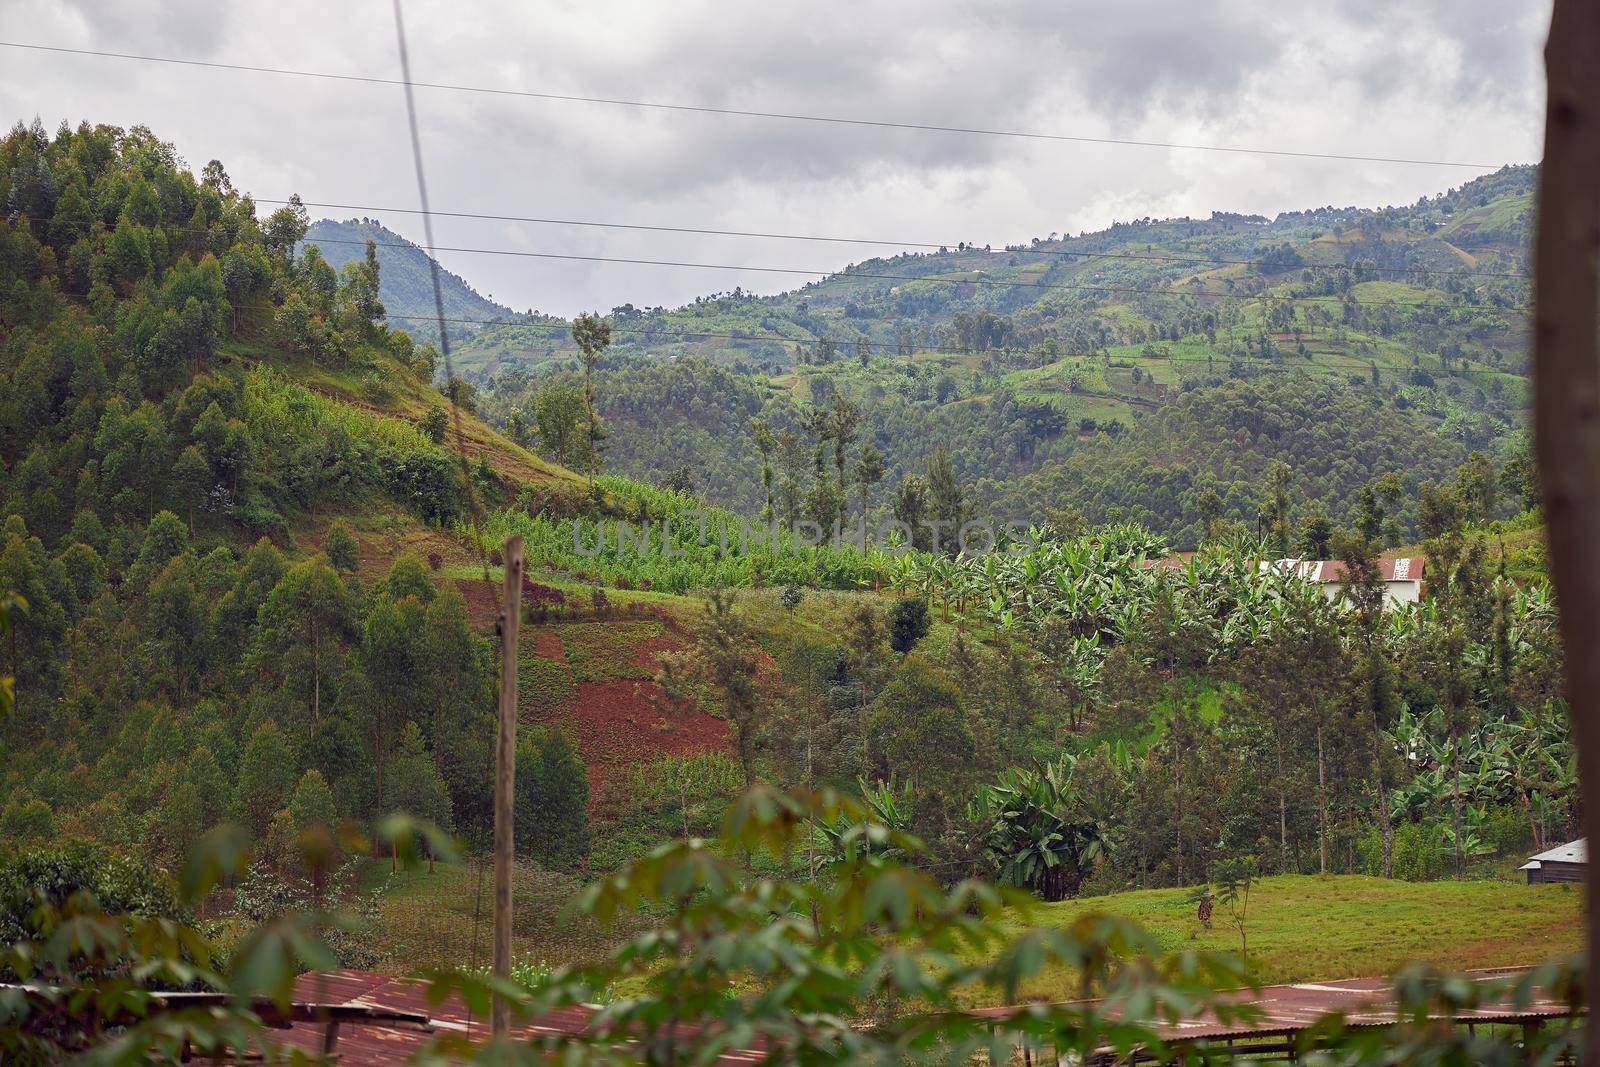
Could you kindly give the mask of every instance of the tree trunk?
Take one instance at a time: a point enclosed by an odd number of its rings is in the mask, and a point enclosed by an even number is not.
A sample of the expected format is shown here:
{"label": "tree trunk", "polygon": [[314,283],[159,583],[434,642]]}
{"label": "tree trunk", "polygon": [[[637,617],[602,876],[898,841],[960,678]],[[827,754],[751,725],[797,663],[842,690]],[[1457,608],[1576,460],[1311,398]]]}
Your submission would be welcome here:
{"label": "tree trunk", "polygon": [[313,681],[313,702],[312,733],[314,734],[319,721],[320,713],[320,628],[313,614],[310,633],[311,637]]}
{"label": "tree trunk", "polygon": [[1286,805],[1286,790],[1284,776],[1284,757],[1281,733],[1275,746],[1280,840],[1280,873],[1288,871],[1288,843]]}
{"label": "tree trunk", "polygon": [[1182,824],[1183,816],[1182,791],[1182,758],[1181,745],[1174,740],[1174,823],[1177,884],[1182,885],[1186,884],[1187,867],[1184,853]]}
{"label": "tree trunk", "polygon": [[1393,848],[1392,825],[1388,806],[1382,764],[1382,753],[1381,728],[1378,721],[1376,709],[1373,709],[1372,751],[1375,777],[1375,798],[1381,833],[1381,876],[1386,879],[1392,878],[1392,852]]}
{"label": "tree trunk", "polygon": [[1453,806],[1452,819],[1453,823],[1454,845],[1455,873],[1458,880],[1464,879],[1464,857],[1461,840],[1462,828],[1462,807],[1460,761],[1460,728],[1458,723],[1452,729]]}
{"label": "tree trunk", "polygon": [[1522,814],[1529,826],[1531,839],[1534,847],[1532,851],[1539,852],[1545,848],[1539,826],[1533,808],[1531,790],[1524,786],[1518,789],[1518,804]]}
{"label": "tree trunk", "polygon": [[1328,874],[1327,834],[1328,830],[1328,815],[1323,724],[1319,720],[1316,730],[1319,814],[1319,874]]}
{"label": "tree trunk", "polygon": [[[1534,437],[1541,480],[1550,559],[1564,644],[1566,693],[1578,755],[1584,829],[1592,841],[1600,832],[1600,657],[1589,653],[1600,645],[1600,564],[1593,555],[1600,538],[1600,344],[1596,328],[1600,298],[1600,104],[1600,6],[1575,0],[1555,0],[1550,34],[1545,51],[1548,93],[1535,240],[1534,321]],[[1600,989],[1600,877],[1587,879],[1588,989]],[[1600,1025],[1586,1029],[1587,1062],[1600,1063]]]}

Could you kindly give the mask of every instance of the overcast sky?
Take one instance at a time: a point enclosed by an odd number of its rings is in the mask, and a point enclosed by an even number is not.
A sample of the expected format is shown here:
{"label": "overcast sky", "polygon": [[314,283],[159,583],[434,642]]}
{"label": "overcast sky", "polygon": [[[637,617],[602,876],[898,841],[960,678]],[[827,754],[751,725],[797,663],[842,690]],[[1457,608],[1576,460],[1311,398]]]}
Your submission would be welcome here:
{"label": "overcast sky", "polygon": [[[559,4],[409,2],[406,9],[414,79],[722,107],[1120,138],[1493,163],[1534,161],[1538,153],[1542,83],[1539,58],[1549,5],[1529,0],[1322,0],[1318,2],[981,2],[977,0],[809,4],[571,0]],[[994,245],[1141,217],[1409,202],[1472,178],[1472,170],[1062,143],[679,113],[423,89],[417,99],[434,208],[468,212]],[[0,118],[149,125],[194,167],[221,158],[237,186],[260,197],[414,208],[418,204],[401,88],[0,49]],[[388,1],[250,3],[142,0],[114,5],[63,0],[3,0],[0,40],[398,78],[395,26]],[[766,293],[804,282],[763,274],[444,253],[440,259],[500,302],[563,314],[621,304],[671,305],[738,285]],[[445,219],[435,224],[438,244],[827,269],[874,255],[872,248]],[[420,243],[418,217],[377,212],[370,213]]]}

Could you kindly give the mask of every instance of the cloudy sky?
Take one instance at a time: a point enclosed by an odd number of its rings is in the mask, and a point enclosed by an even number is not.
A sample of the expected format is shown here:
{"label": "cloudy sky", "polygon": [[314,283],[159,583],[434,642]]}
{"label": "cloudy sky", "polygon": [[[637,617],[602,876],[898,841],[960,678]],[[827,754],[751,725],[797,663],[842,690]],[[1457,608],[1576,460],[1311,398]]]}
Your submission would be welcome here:
{"label": "cloudy sky", "polygon": [[[1542,83],[1538,59],[1549,6],[1532,0],[1322,0],[1306,3],[972,0],[822,4],[622,0],[471,4],[408,0],[406,12],[415,80],[731,108],[1127,139],[1500,164],[1537,158]],[[1475,170],[1027,140],[709,115],[422,89],[417,97],[433,207],[459,212],[920,241],[1003,244],[1140,217],[1404,203],[1464,182]],[[221,158],[237,186],[258,196],[412,209],[418,202],[400,87],[204,69],[0,48],[0,119],[147,124],[196,167]],[[0,40],[328,72],[399,77],[393,14],[389,1],[243,3],[143,0],[112,5],[66,0],[6,0],[0,7]],[[804,282],[764,274],[445,253],[440,258],[497,301],[564,314],[623,303],[671,305],[738,285],[764,293]],[[449,219],[435,225],[438,244],[574,254],[827,269],[874,255],[874,248]],[[420,242],[416,215],[346,210],[374,216]]]}

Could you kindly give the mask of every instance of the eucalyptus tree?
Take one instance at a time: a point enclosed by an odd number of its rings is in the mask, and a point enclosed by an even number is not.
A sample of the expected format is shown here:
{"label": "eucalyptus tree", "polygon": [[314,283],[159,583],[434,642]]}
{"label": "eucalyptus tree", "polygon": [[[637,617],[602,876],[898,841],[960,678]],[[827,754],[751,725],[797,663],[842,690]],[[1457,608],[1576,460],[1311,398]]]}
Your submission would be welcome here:
{"label": "eucalyptus tree", "polygon": [[578,346],[584,377],[585,440],[587,445],[588,474],[591,494],[595,493],[595,480],[598,464],[598,453],[602,432],[595,405],[594,372],[603,353],[611,342],[611,323],[599,315],[586,313],[578,316],[573,322],[572,336]]}
{"label": "eucalyptus tree", "polygon": [[1238,706],[1246,723],[1262,737],[1272,754],[1272,787],[1277,803],[1280,870],[1290,870],[1290,799],[1312,790],[1316,798],[1319,872],[1327,872],[1329,824],[1327,738],[1339,692],[1345,658],[1335,611],[1318,591],[1302,583],[1287,586],[1288,594],[1274,601],[1267,610],[1261,637],[1244,647],[1232,667]]}
{"label": "eucalyptus tree", "polygon": [[1373,778],[1373,809],[1380,829],[1382,877],[1391,878],[1393,873],[1393,824],[1388,797],[1389,781],[1386,770],[1393,757],[1386,759],[1386,728],[1398,716],[1401,704],[1396,689],[1393,662],[1382,640],[1386,594],[1373,542],[1358,534],[1341,536],[1336,547],[1345,571],[1341,599],[1349,608],[1349,640],[1354,662],[1348,693],[1352,711],[1368,728]]}

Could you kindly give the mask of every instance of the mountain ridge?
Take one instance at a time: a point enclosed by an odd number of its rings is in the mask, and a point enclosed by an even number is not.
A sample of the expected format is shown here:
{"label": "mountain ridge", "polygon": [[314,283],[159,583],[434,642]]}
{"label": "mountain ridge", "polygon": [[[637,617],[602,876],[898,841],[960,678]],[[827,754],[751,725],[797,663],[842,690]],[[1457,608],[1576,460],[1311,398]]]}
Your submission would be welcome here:
{"label": "mountain ridge", "polygon": [[[337,272],[347,263],[363,260],[366,240],[375,241],[380,266],[380,295],[392,327],[405,330],[419,343],[439,344],[439,332],[427,251],[374,219],[361,217],[344,220],[318,219],[309,226],[303,242],[318,245],[323,257]],[[479,293],[466,279],[440,264],[439,275],[445,316],[453,344],[458,344],[484,328],[472,320],[514,318],[513,310]]]}

